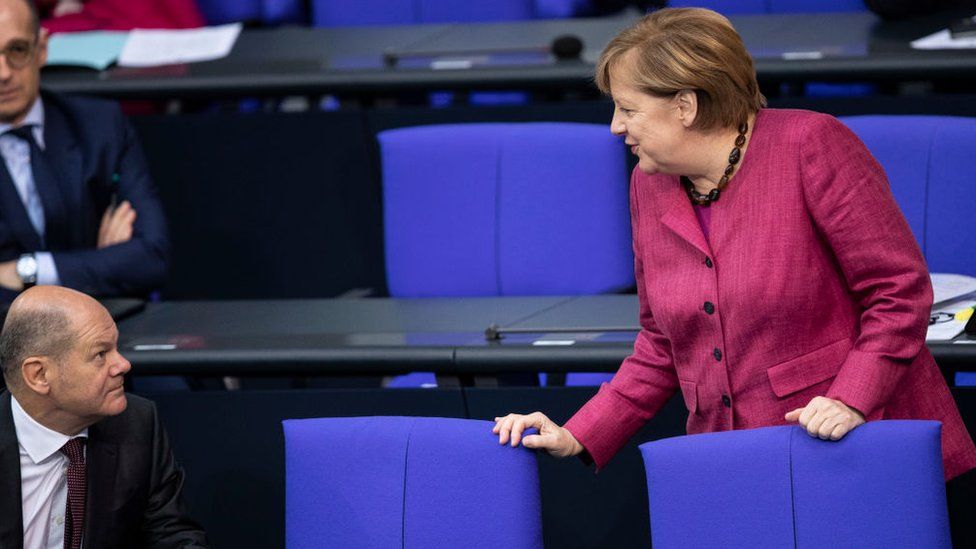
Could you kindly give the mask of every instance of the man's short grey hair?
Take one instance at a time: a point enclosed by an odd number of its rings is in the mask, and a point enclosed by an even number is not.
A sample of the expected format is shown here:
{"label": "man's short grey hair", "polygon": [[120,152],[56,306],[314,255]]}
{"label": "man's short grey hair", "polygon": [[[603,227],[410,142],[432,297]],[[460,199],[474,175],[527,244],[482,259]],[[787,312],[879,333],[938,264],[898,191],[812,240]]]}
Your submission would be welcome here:
{"label": "man's short grey hair", "polygon": [[17,387],[21,379],[20,368],[26,358],[33,356],[47,356],[60,361],[72,347],[73,333],[70,320],[63,309],[52,307],[23,310],[14,310],[7,318],[0,333],[0,364],[7,387]]}

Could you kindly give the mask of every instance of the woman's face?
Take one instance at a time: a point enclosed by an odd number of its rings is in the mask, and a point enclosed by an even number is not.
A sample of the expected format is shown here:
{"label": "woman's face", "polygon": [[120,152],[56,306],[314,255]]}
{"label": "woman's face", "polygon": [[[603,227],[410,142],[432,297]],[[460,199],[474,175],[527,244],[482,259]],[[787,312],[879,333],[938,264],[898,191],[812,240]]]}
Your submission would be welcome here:
{"label": "woman's face", "polygon": [[638,166],[644,173],[678,173],[679,168],[677,162],[683,137],[687,132],[680,113],[680,106],[676,96],[658,97],[647,94],[634,87],[626,76],[630,65],[625,58],[620,61],[610,74],[611,93],[615,106],[610,128],[612,133],[624,137],[626,143],[639,160]]}

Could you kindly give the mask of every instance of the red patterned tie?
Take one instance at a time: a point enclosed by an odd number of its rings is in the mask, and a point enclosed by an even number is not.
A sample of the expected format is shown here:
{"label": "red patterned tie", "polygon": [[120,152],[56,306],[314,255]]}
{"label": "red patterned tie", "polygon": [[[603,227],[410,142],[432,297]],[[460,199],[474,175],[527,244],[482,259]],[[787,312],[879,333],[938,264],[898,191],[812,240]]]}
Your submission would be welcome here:
{"label": "red patterned tie", "polygon": [[83,534],[86,492],[86,470],[84,452],[85,438],[79,437],[68,441],[60,450],[69,459],[69,465],[67,470],[68,490],[64,536],[64,549],[80,549]]}

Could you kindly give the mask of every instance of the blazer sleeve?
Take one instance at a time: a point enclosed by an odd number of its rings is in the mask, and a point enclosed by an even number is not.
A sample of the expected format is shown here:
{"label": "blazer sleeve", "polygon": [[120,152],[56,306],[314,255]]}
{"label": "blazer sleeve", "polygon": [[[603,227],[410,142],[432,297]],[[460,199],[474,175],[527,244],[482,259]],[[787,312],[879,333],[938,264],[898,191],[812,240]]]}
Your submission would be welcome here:
{"label": "blazer sleeve", "polygon": [[[97,296],[144,295],[162,285],[167,274],[169,258],[169,238],[164,212],[133,128],[120,111],[116,111],[117,117],[117,134],[121,140],[117,158],[111,159],[118,168],[118,203],[128,199],[137,213],[132,238],[126,242],[101,249],[87,249],[56,252],[52,254],[63,285]],[[96,212],[99,222],[103,212]]]}
{"label": "blazer sleeve", "polygon": [[861,308],[860,329],[852,348],[827,393],[827,397],[839,400],[868,416],[883,407],[924,344],[933,297],[931,283],[922,254],[890,190],[884,171],[860,140],[837,119],[824,115],[816,117],[800,141],[803,190],[808,209],[819,232],[833,251],[851,294]]}
{"label": "blazer sleeve", "polygon": [[209,544],[205,533],[200,526],[188,518],[182,495],[182,490],[185,478],[182,468],[177,464],[154,403],[151,408],[152,412],[152,458],[149,495],[143,518],[142,531],[146,547],[162,549],[177,548],[186,549],[207,548]]}
{"label": "blazer sleeve", "polygon": [[602,469],[627,441],[668,402],[677,390],[678,381],[673,362],[670,342],[658,327],[653,317],[645,289],[640,232],[640,218],[636,185],[638,172],[636,168],[631,178],[631,194],[630,203],[636,280],[638,292],[641,329],[636,339],[633,353],[625,359],[612,380],[602,385],[597,394],[591,399],[564,425],[584,447],[598,469]]}

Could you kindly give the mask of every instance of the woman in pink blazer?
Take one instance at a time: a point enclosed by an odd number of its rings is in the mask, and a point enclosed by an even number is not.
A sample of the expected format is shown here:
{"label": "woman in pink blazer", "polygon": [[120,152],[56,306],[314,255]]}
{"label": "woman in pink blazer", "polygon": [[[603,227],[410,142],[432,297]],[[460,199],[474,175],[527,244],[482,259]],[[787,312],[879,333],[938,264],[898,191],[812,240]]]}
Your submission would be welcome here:
{"label": "woman in pink blazer", "polygon": [[[687,433],[751,428],[797,422],[813,436],[836,441],[868,419],[921,418],[942,421],[944,473],[948,480],[976,467],[976,451],[940,371],[924,343],[933,295],[924,259],[888,187],[884,172],[862,143],[836,118],[807,111],[765,109],[750,56],[727,19],[711,11],[696,9],[664,9],[651,14],[617,36],[606,48],[597,67],[597,83],[616,103],[610,131],[622,136],[640,161],[631,178],[631,212],[641,329],[633,351],[613,378],[561,428],[539,412],[495,419],[500,443],[545,449],[558,456],[584,454],[601,467],[680,389],[688,410]],[[526,427],[536,427],[540,434],[521,437]]]}

